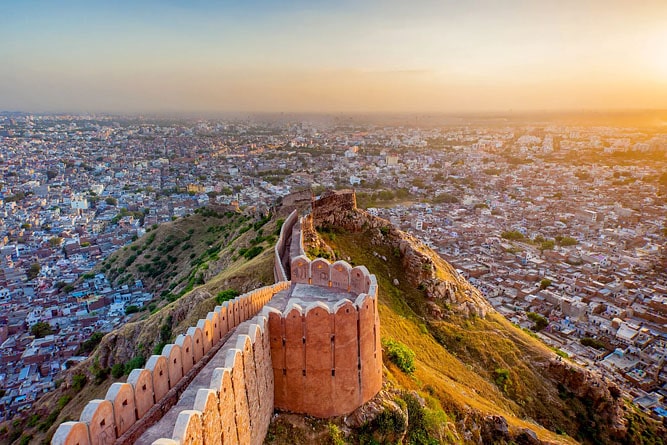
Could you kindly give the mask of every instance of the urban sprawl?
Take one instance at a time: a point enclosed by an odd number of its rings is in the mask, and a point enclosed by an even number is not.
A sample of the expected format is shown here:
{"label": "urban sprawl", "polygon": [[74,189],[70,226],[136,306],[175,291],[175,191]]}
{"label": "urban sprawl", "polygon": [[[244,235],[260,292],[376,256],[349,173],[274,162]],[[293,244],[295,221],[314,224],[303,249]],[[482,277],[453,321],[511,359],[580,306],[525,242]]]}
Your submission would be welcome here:
{"label": "urban sprawl", "polygon": [[369,125],[340,120],[259,122],[255,120],[164,120],[118,116],[0,114],[0,417],[10,419],[55,386],[65,369],[86,358],[85,340],[120,326],[133,315],[128,308],[149,305],[154,296],[138,281],[115,287],[93,266],[158,225],[214,204],[247,208],[271,208],[281,196],[309,188],[316,194],[328,188],[355,188],[359,205],[418,237],[442,256],[484,293],[489,302],[513,323],[534,333],[569,358],[617,383],[635,403],[654,416],[667,417],[667,256],[665,245],[667,234],[667,132],[629,128],[538,123],[482,123],[434,128]]}

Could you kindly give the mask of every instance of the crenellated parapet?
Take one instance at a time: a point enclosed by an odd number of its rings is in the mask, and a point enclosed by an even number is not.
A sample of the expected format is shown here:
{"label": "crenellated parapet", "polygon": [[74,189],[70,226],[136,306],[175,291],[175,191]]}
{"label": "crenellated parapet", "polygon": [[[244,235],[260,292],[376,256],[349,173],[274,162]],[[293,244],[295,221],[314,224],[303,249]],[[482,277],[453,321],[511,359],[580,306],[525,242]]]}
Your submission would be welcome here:
{"label": "crenellated parapet", "polygon": [[104,399],[89,401],[78,420],[61,423],[52,440],[53,444],[95,444],[134,443],[158,445],[193,444],[262,444],[275,408],[322,418],[349,414],[376,395],[382,387],[382,357],[378,308],[378,286],[376,277],[363,266],[352,266],[344,261],[330,262],[322,258],[311,260],[305,256],[298,215],[294,211],[284,222],[275,251],[274,274],[279,282],[239,296],[218,306],[163,349],[161,354],[151,356],[143,369],[134,369],[125,383],[113,383]]}
{"label": "crenellated parapet", "polygon": [[325,259],[319,258],[311,261],[304,255],[300,255],[293,258],[291,263],[292,277],[292,282],[313,285],[323,287],[330,287],[344,292],[348,292],[356,294],[365,293],[375,295],[377,292],[377,282],[375,276],[369,272],[365,265],[353,267],[344,261],[338,261],[331,263]]}
{"label": "crenellated parapet", "polygon": [[270,348],[267,317],[259,315],[241,324],[233,336],[228,340],[220,353],[224,354],[224,366],[213,370],[209,385],[198,389],[192,406],[179,412],[170,438],[161,438],[151,442],[155,444],[167,444],[171,443],[184,444],[245,444],[258,445],[262,443],[266,434],[274,408],[273,397],[273,377],[270,364]]}
{"label": "crenellated parapet", "polygon": [[275,389],[275,408],[287,411],[307,414],[317,417],[328,417],[349,414],[371,398],[382,388],[382,362],[377,301],[377,285],[375,277],[364,266],[352,267],[342,260],[332,264],[323,259],[309,260],[305,257],[295,257],[291,263],[295,287],[283,311],[268,306],[263,312],[268,318],[271,343],[271,356]]}
{"label": "crenellated parapet", "polygon": [[[290,282],[280,282],[274,285],[261,288],[239,296],[218,306],[203,319],[199,320],[195,326],[189,328],[186,333],[178,336],[173,344],[169,344],[164,347],[161,354],[150,356],[144,368],[132,370],[125,383],[114,383],[107,392],[105,398],[90,401],[84,408],[78,421],[65,422],[61,424],[52,439],[53,444],[112,444],[134,425],[146,417],[150,410],[160,406],[171,391],[191,372],[193,367],[231,331],[256,314],[266,305],[275,294],[289,287]],[[262,333],[266,329],[262,326]]]}

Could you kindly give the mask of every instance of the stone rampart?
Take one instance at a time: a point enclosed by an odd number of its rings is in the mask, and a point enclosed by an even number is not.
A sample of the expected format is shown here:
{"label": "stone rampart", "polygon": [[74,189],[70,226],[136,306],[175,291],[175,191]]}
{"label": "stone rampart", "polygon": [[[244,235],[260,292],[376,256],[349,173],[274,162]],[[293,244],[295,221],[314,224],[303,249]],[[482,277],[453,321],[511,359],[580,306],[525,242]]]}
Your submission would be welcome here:
{"label": "stone rampart", "polygon": [[[282,227],[275,251],[274,274],[278,283],[242,295],[219,306],[164,348],[161,354],[151,356],[144,369],[133,370],[125,383],[113,383],[104,400],[92,400],[84,409],[79,420],[61,423],[52,440],[53,444],[93,444],[134,443],[148,426],[161,419],[169,430],[173,426],[170,438],[152,439],[169,433],[160,429],[146,442],[154,445],[197,444],[262,444],[275,408],[324,418],[349,414],[377,394],[382,385],[382,358],[379,327],[377,280],[364,266],[353,267],[343,260],[332,263],[320,258],[311,261],[305,256],[299,218],[295,210],[289,215]],[[195,400],[179,396],[206,364],[225,365],[214,369],[208,386],[197,383]],[[352,209],[355,205],[353,193],[335,193],[322,199]],[[313,211],[324,211],[329,207],[313,203]],[[268,306],[274,294],[285,291]],[[287,280],[286,263],[290,272],[291,283]],[[208,362],[214,355],[219,362]],[[198,378],[208,378],[208,374],[199,374]]]}
{"label": "stone rampart", "polygon": [[[160,355],[153,355],[148,359],[145,369],[134,369],[125,383],[114,383],[109,389],[104,400],[93,400],[86,405],[78,421],[62,422],[52,439],[52,444],[112,444],[131,427],[142,419],[151,408],[161,403],[169,391],[177,385],[203,356],[230,331],[253,316],[277,293],[289,287],[289,282],[280,282],[274,285],[261,288],[239,296],[218,306],[195,326],[188,329],[187,334],[178,336],[174,344],[167,344]],[[273,390],[269,350],[265,318],[261,317],[249,325],[244,332],[251,343],[240,345],[241,368],[241,374],[253,383],[253,403],[267,394],[267,376],[271,377],[271,391],[266,403],[261,406],[270,410],[269,414],[262,412],[258,418],[266,419],[266,426],[256,425],[257,431],[252,435],[263,438],[273,409]],[[183,443],[198,443],[179,435],[184,427],[192,436],[196,434],[189,425],[200,425],[210,419],[206,411],[196,410],[197,415],[191,413],[187,422],[178,422],[174,431],[175,437]],[[258,380],[256,358],[266,365],[267,369]],[[235,363],[230,361],[229,368],[234,369]],[[250,372],[256,374],[251,380]],[[256,347],[259,338],[261,345]]]}
{"label": "stone rampart", "polygon": [[[170,439],[181,444],[243,444],[260,445],[264,440],[274,408],[273,394],[274,389],[267,318],[263,315],[258,315],[238,326],[233,336],[228,339],[219,353],[225,354],[224,367],[216,368],[213,372],[209,386],[205,388],[199,388],[192,409],[180,411]],[[152,443],[167,443],[168,438],[161,438]]]}
{"label": "stone rampart", "polygon": [[356,294],[364,293],[373,295],[377,295],[377,282],[375,276],[371,274],[365,266],[359,266],[353,267],[344,261],[337,261],[333,263],[329,263],[326,259],[320,258],[311,261],[304,255],[300,255],[293,258],[291,263],[292,279],[292,283],[299,283],[334,288],[344,292]]}
{"label": "stone rampart", "polygon": [[[299,283],[340,289],[342,297],[339,301],[314,300],[303,304],[291,303],[281,312],[273,308],[266,308],[263,313],[268,316],[269,323],[271,358],[275,388],[275,407],[286,411],[308,414],[317,417],[328,417],[348,414],[370,399],[382,388],[382,363],[377,302],[377,285],[375,277],[362,266],[352,268],[349,264],[341,261],[332,264],[323,259],[309,260],[305,257],[295,257],[292,263],[292,274],[295,283]],[[354,302],[343,296],[351,294],[358,294]]]}
{"label": "stone rampart", "polygon": [[286,281],[289,279],[282,263],[282,259],[290,247],[286,244],[295,225],[299,219],[296,209],[286,218],[281,228],[279,236],[274,249],[274,278],[276,282]]}

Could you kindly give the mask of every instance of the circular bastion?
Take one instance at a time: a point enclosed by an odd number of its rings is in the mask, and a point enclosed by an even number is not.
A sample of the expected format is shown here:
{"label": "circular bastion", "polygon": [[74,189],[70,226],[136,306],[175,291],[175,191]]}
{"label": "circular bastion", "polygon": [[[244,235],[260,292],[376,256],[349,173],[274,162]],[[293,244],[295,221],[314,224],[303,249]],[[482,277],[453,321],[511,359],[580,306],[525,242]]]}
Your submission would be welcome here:
{"label": "circular bastion", "polygon": [[274,405],[276,409],[323,418],[349,414],[378,393],[382,385],[382,359],[377,302],[378,288],[376,278],[363,266],[352,267],[345,261],[330,263],[321,257],[312,261],[303,255],[291,259],[291,286],[289,290],[272,299],[263,310],[268,319],[271,354],[275,391]]}

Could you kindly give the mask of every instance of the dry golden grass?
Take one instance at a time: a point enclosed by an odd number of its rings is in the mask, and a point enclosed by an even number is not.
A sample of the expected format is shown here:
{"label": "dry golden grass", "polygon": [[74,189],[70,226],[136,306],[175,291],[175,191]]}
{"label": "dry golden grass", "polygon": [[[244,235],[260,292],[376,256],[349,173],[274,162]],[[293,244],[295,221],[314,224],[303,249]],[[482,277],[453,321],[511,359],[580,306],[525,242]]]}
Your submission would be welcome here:
{"label": "dry golden grass", "polygon": [[[513,326],[497,314],[488,315],[487,319],[473,318],[466,320],[455,317],[445,321],[431,323],[425,318],[423,308],[424,298],[421,291],[409,285],[399,259],[383,245],[369,245],[367,235],[360,233],[337,233],[333,235],[325,234],[325,241],[342,257],[350,257],[355,264],[364,264],[377,276],[380,292],[381,336],[401,341],[417,353],[413,375],[406,375],[388,362],[388,378],[400,387],[434,395],[450,418],[460,420],[468,417],[471,410],[481,416],[500,415],[506,418],[511,428],[529,428],[537,433],[540,439],[560,443],[577,443],[572,438],[554,433],[530,420],[540,413],[527,412],[526,399],[531,398],[533,403],[546,394],[555,395],[553,385],[538,374],[536,369],[525,364],[524,359],[535,363],[546,362],[554,354],[546,346]],[[493,381],[493,370],[504,367],[511,370],[512,382],[506,395]],[[443,262],[439,257],[434,259],[438,268],[437,273],[441,279],[453,279],[450,266],[441,267]],[[566,422],[563,414],[549,410],[543,417],[558,415]],[[373,252],[386,256],[387,262],[375,256]],[[392,284],[394,278],[400,280],[397,287]],[[451,338],[451,342],[443,342],[443,338]],[[433,257],[433,252],[424,251]]]}

